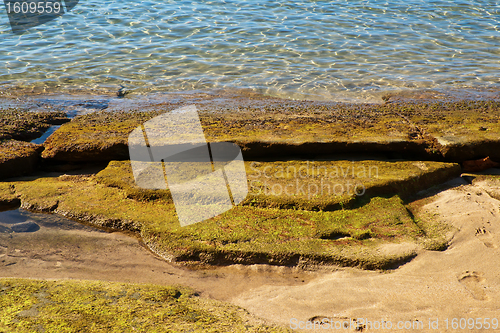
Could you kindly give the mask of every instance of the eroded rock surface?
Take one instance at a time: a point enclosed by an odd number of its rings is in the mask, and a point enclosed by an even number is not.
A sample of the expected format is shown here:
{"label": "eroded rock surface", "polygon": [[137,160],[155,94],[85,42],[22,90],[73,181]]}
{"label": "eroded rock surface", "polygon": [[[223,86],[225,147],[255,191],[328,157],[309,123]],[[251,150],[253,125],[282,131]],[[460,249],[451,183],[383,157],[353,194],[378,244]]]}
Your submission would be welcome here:
{"label": "eroded rock surface", "polygon": [[13,140],[9,140],[0,142],[0,179],[18,176],[28,174],[32,172],[36,169],[40,154],[43,150],[43,146],[26,142]]}

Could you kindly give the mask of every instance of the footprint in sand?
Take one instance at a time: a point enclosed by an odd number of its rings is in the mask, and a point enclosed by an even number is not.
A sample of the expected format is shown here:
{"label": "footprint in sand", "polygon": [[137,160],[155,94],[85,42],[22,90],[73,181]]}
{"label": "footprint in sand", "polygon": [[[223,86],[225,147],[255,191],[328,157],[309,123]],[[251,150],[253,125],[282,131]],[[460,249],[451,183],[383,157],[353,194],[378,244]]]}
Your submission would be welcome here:
{"label": "footprint in sand", "polygon": [[484,286],[482,285],[485,280],[480,272],[472,272],[466,271],[458,277],[458,281],[471,293],[474,299],[481,300],[487,300],[488,298],[485,291]]}
{"label": "footprint in sand", "polygon": [[497,248],[498,246],[495,241],[491,233],[483,227],[481,227],[476,229],[475,236],[479,238],[478,239],[482,241],[485,246],[489,248]]}

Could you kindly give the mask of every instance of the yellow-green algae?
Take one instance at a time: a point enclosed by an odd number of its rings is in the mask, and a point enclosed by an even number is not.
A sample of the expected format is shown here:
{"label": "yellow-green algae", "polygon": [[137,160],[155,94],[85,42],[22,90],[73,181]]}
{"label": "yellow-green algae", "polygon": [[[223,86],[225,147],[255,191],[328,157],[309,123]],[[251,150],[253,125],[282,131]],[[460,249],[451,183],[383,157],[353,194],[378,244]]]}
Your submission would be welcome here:
{"label": "yellow-green algae", "polygon": [[44,149],[41,145],[25,142],[13,140],[6,140],[4,141],[0,141],[0,178],[5,178],[18,176],[29,173],[34,171],[38,161],[40,152]]}
{"label": "yellow-green algae", "polygon": [[[322,161],[293,161],[245,162],[249,191],[248,198],[241,204],[262,207],[314,210],[334,210],[354,204],[358,200],[377,195],[391,195],[398,194],[404,198],[413,195],[417,192],[448,180],[459,175],[461,170],[459,164],[427,161],[388,161],[366,160],[350,161],[344,160]],[[170,192],[166,190],[150,190],[139,188],[135,183],[131,168],[130,161],[111,161],[107,167],[96,175],[97,181],[108,186],[121,188],[127,193],[127,197],[142,200],[150,200],[158,198],[171,202]],[[192,168],[190,172],[196,172],[196,168]],[[188,175],[190,170],[185,170]]]}
{"label": "yellow-green algae", "polygon": [[254,318],[244,309],[218,301],[197,297],[193,290],[180,286],[161,286],[146,284],[129,284],[109,282],[68,280],[51,281],[3,278],[0,282],[0,332],[139,332],[289,332],[286,328],[266,325]]}
{"label": "yellow-green algae", "polygon": [[37,156],[43,149],[41,145],[25,142],[14,140],[6,140],[0,143],[0,164],[4,163],[11,160],[33,156]]}
{"label": "yellow-green algae", "polygon": [[20,205],[20,201],[14,190],[14,185],[8,185],[6,186],[2,184],[2,186],[0,186],[0,210],[3,210],[13,208]]}
{"label": "yellow-green algae", "polygon": [[499,140],[500,101],[460,101],[459,102],[391,103],[383,105],[361,104],[356,105],[332,103],[307,103],[299,102],[279,108],[244,109],[222,114],[207,114],[201,118],[210,139],[217,141],[269,141],[276,142],[283,141],[296,143],[305,141],[310,142],[339,141],[379,141],[428,139],[424,135],[426,131],[431,134],[466,135],[468,139],[485,138]]}
{"label": "yellow-green algae", "polygon": [[429,133],[434,136],[451,136],[462,137],[464,141],[491,140],[496,140],[500,139],[500,102],[496,101],[461,101],[452,103],[429,103],[418,106],[418,105],[402,107],[397,111],[406,116],[415,124],[425,129]]}
{"label": "yellow-green algae", "polygon": [[32,140],[43,134],[43,132],[53,124],[60,124],[68,120],[67,116],[64,112],[52,111],[44,111],[34,112],[27,110],[15,108],[9,109],[0,109],[0,141],[9,139],[26,140]]}
{"label": "yellow-green algae", "polygon": [[12,190],[25,208],[56,213],[105,227],[130,230],[139,233],[144,241],[158,253],[169,259],[180,261],[199,261],[214,264],[239,263],[266,263],[292,265],[308,262],[321,262],[374,269],[391,267],[414,257],[415,251],[388,254],[379,252],[376,247],[386,242],[422,242],[436,235],[425,232],[425,227],[415,221],[398,195],[368,198],[356,208],[333,211],[312,211],[253,207],[249,205],[241,205],[217,217],[185,227],[179,225],[173,204],[167,192],[146,191],[142,193],[131,185],[131,175],[122,169],[119,162],[112,162],[109,167],[96,176],[73,176],[47,177],[0,183],[0,193],[12,197]]}
{"label": "yellow-green algae", "polygon": [[[447,143],[457,139],[459,144],[479,142],[499,142],[499,130],[500,102],[490,101],[437,102],[429,103],[391,103],[383,105],[373,105],[367,104],[353,105],[349,104],[271,100],[263,101],[264,105],[249,107],[232,106],[222,111],[218,106],[211,109],[209,101],[200,109],[200,118],[207,140],[211,142],[229,141],[238,143],[247,154],[253,150],[255,156],[266,155],[266,149],[271,155],[289,146],[288,154],[296,153],[298,145],[309,144],[318,144],[300,150],[300,153],[330,154],[355,149],[359,151],[380,150],[416,153],[435,158],[446,156],[449,148]],[[128,134],[141,123],[162,113],[171,111],[179,106],[170,105],[162,109],[151,111],[131,111],[115,112],[103,111],[75,118],[72,122],[64,125],[48,139],[43,157],[65,160],[89,158],[90,155],[78,157],[82,152],[90,151],[95,154],[109,149],[115,145],[126,147]],[[459,152],[453,152],[448,160],[462,161]],[[126,150],[118,155],[125,160]],[[464,158],[473,158],[474,154],[470,154]],[[272,150],[277,144],[279,148]]]}
{"label": "yellow-green algae", "polygon": [[126,148],[128,136],[132,130],[144,122],[165,111],[130,112],[106,111],[100,111],[89,114],[75,117],[72,121],[63,125],[47,139],[44,145],[46,149],[41,156],[45,158],[52,158],[61,153],[66,154],[71,153],[100,151],[113,148],[113,146],[121,146],[125,147],[124,155],[128,154]]}

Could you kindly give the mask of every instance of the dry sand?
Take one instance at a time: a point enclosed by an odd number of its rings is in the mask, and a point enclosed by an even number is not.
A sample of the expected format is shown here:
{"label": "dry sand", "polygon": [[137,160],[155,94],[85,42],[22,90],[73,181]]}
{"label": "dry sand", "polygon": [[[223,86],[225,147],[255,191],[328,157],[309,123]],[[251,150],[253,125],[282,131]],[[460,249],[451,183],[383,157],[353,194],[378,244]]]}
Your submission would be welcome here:
{"label": "dry sand", "polygon": [[[156,257],[141,245],[138,240],[120,233],[106,233],[66,223],[64,228],[38,221],[42,228],[35,233],[15,234],[0,233],[0,276],[53,279],[68,278],[164,284],[181,284],[193,287],[203,296],[231,302],[268,321],[290,326],[292,318],[304,322],[313,318],[330,318],[334,321],[351,321],[356,318],[365,318],[376,324],[384,320],[393,324],[392,331],[365,327],[362,332],[398,331],[396,327],[399,321],[422,321],[423,329],[398,330],[408,332],[450,332],[453,318],[500,318],[500,202],[488,194],[497,191],[487,182],[467,183],[462,177],[447,184],[448,188],[433,196],[422,210],[455,228],[450,247],[442,252],[420,250],[419,255],[411,262],[395,270],[387,272],[364,271],[351,268],[325,268],[314,271],[305,271],[294,268],[259,265],[245,266],[237,265],[207,269],[188,269],[167,263]],[[429,320],[439,320],[437,329],[429,329]],[[462,332],[473,332],[482,330],[465,328]],[[353,331],[352,327],[336,331]],[[449,330],[445,328],[447,318]],[[484,332],[496,331],[490,328]]]}
{"label": "dry sand", "polygon": [[[320,320],[325,317],[337,321],[364,318],[372,322],[375,327],[366,327],[363,332],[397,331],[396,326],[399,321],[412,323],[417,320],[423,322],[423,329],[400,330],[410,332],[450,332],[453,318],[500,318],[500,202],[486,193],[484,186],[470,184],[460,177],[447,184],[452,188],[440,192],[422,209],[436,218],[452,225],[455,229],[450,248],[443,252],[423,251],[411,262],[393,271],[383,273],[346,269],[322,276],[302,286],[263,286],[235,297],[232,302],[265,319],[288,325],[293,317],[292,327],[296,327],[297,321],[305,321],[315,318]],[[376,329],[375,321],[381,322],[385,320],[393,325],[393,330]],[[429,328],[429,320],[438,320],[437,330]],[[461,332],[473,332],[482,330],[467,328]],[[489,328],[487,332],[500,331]]]}

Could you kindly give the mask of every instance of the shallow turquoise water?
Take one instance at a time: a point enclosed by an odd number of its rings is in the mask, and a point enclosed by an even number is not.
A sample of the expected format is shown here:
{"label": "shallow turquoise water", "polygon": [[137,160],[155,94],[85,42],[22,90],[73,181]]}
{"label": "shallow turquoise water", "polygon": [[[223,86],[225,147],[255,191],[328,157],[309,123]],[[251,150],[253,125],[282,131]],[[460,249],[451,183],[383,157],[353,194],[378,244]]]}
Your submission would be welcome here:
{"label": "shallow turquoise water", "polygon": [[225,1],[110,1],[82,0],[72,11],[54,21],[32,29],[20,36],[12,34],[5,11],[0,14],[0,87],[23,86],[46,86],[59,89],[82,87],[92,89],[117,89],[120,83],[135,91],[168,91],[223,88],[252,88],[272,95],[296,98],[341,100],[347,98],[363,99],[386,90],[427,88],[438,89],[500,89],[500,1],[358,1]]}

